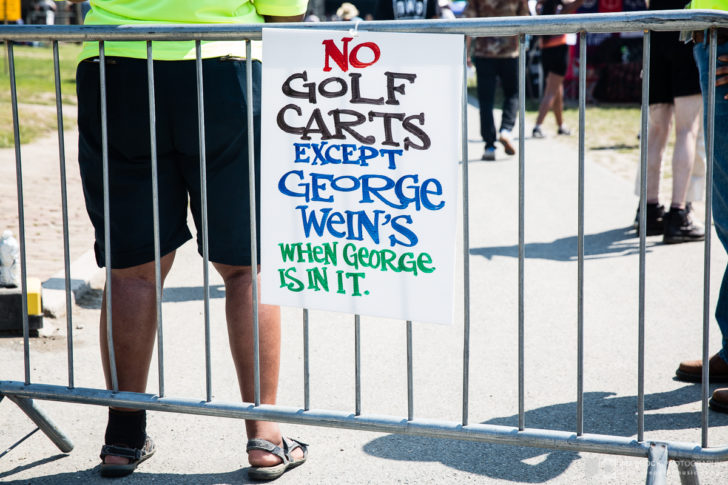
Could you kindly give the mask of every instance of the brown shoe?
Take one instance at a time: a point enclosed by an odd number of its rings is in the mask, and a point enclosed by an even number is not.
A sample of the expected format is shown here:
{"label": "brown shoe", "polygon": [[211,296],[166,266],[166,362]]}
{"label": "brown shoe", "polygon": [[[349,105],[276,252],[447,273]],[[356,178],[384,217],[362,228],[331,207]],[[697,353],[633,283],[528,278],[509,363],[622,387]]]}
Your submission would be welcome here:
{"label": "brown shoe", "polygon": [[[676,372],[676,378],[681,381],[692,382],[702,382],[702,360],[689,361],[681,362]],[[709,376],[711,383],[728,383],[728,365],[717,353],[709,359]],[[726,401],[728,404],[728,395]]]}
{"label": "brown shoe", "polygon": [[499,142],[503,145],[505,153],[509,155],[514,155],[516,152],[516,150],[512,140],[509,135],[505,132],[501,132],[499,138]]}
{"label": "brown shoe", "polygon": [[709,405],[712,410],[723,413],[728,413],[728,388],[723,388],[714,390],[712,397],[709,401]]}

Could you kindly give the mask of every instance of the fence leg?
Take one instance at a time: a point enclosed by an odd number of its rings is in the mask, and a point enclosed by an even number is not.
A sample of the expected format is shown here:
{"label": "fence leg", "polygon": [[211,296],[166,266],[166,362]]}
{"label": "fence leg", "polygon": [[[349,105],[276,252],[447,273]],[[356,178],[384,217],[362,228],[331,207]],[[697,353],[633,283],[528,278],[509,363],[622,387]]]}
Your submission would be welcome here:
{"label": "fence leg", "polygon": [[[21,398],[11,395],[5,396],[17,405],[48,437],[62,452],[67,453],[71,451],[74,447],[72,442],[55,424],[48,416],[36,406],[32,399]],[[0,398],[4,395],[0,394]]]}
{"label": "fence leg", "polygon": [[681,483],[681,485],[699,485],[699,479],[697,470],[695,466],[695,462],[686,460],[680,460],[676,462],[678,467]]}
{"label": "fence leg", "polygon": [[668,452],[666,444],[651,443],[648,455],[648,471],[646,485],[665,485],[668,465]]}

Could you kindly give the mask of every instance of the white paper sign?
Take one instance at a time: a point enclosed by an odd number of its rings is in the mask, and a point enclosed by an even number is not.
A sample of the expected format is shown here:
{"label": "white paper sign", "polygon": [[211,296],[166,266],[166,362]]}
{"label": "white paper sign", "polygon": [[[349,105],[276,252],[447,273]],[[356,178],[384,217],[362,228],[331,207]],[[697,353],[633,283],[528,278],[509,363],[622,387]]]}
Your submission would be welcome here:
{"label": "white paper sign", "polygon": [[406,34],[288,29],[263,29],[263,46],[261,240],[262,301],[266,303],[438,323],[451,323],[453,310],[454,270],[458,166],[460,155],[463,37],[458,35]]}

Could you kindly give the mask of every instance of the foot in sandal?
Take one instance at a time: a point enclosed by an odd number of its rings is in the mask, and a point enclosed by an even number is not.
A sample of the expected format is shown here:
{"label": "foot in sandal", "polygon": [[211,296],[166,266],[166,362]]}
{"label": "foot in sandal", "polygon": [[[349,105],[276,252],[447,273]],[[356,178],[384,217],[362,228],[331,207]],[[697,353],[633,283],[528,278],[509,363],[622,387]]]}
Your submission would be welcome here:
{"label": "foot in sandal", "polygon": [[301,465],[306,461],[308,453],[308,445],[292,438],[283,437],[281,443],[277,445],[270,441],[258,438],[249,440],[247,444],[247,449],[251,466],[248,470],[248,475],[251,479],[258,480],[273,480],[279,477],[289,470]]}
{"label": "foot in sandal", "polygon": [[101,476],[108,477],[121,477],[126,476],[134,472],[138,465],[152,456],[156,450],[154,442],[147,436],[143,447],[139,449],[131,448],[121,445],[103,445],[100,456],[102,463],[100,469]]}

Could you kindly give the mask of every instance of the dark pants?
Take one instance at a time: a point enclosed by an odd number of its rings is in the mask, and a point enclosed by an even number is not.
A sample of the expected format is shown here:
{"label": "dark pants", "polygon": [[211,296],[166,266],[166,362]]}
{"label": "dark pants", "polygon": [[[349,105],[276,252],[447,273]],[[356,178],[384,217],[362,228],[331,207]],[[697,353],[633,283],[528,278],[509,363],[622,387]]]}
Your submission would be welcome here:
{"label": "dark pants", "polygon": [[493,115],[493,108],[496,83],[496,78],[500,78],[504,96],[500,130],[512,130],[515,124],[518,107],[518,58],[473,58],[477,77],[477,88],[480,107],[480,121],[481,135],[487,147],[495,147],[496,131]]}
{"label": "dark pants", "polygon": [[[715,95],[715,112],[713,165],[712,194],[712,218],[717,235],[724,248],[728,251],[728,138],[726,134],[728,130],[728,102],[725,98],[728,94],[728,85],[716,86]],[[715,312],[715,316],[722,335],[722,347],[720,351],[720,355],[724,361],[728,362],[728,268],[725,268]],[[701,88],[703,95],[704,108],[703,112],[706,141],[708,147],[707,131],[708,125],[708,83],[715,81],[709,78],[709,47],[704,41],[694,45],[694,55],[699,71]],[[728,55],[728,42],[717,45],[717,56]],[[716,67],[724,67],[726,63],[719,60]]]}
{"label": "dark pants", "polygon": [[[246,62],[222,57],[202,60],[204,107],[208,244],[210,261],[234,266],[249,266],[252,260],[251,247],[247,106],[252,99],[255,148],[254,159],[256,181],[259,185],[260,131],[260,62],[252,62],[254,83],[252,97],[246,92]],[[126,268],[154,261],[154,227],[147,67],[145,59],[107,57],[106,72],[108,127],[108,155],[111,268]],[[202,229],[203,207],[200,173],[200,155],[196,68],[195,60],[180,61],[155,61],[154,68],[160,245],[161,255],[171,253],[192,237],[187,225],[188,206],[197,229],[198,250],[202,255]],[[78,64],[77,78],[79,141],[79,163],[87,209],[96,234],[95,252],[99,266],[105,265],[104,193],[99,62],[84,61]]]}

